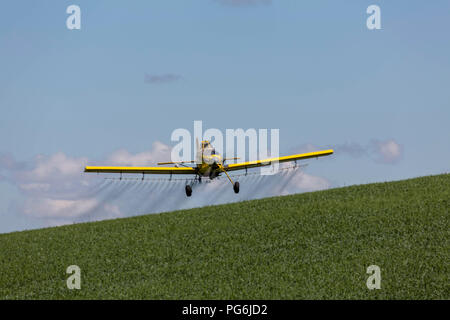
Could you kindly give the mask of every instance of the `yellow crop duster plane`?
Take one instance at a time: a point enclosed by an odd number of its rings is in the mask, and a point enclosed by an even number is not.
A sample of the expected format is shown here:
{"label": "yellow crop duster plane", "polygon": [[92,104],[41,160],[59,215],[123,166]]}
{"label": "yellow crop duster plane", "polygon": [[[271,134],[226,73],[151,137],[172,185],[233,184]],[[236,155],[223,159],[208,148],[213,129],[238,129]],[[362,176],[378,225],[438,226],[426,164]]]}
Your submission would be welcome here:
{"label": "yellow crop duster plane", "polygon": [[[172,167],[114,167],[92,166],[86,166],[84,172],[109,173],[124,173],[143,174],[141,175],[150,174],[171,174],[191,175],[195,176],[195,180],[201,181],[201,177],[208,177],[212,180],[224,173],[232,184],[235,193],[239,193],[239,182],[233,182],[228,172],[270,165],[277,162],[287,162],[330,155],[334,153],[332,149],[300,154],[239,163],[231,164],[224,164],[228,160],[235,160],[239,158],[224,158],[219,154],[215,150],[209,141],[201,141],[201,149],[197,153],[198,161],[161,162],[157,165],[176,165]],[[187,184],[185,187],[186,195],[190,197],[192,193],[192,185]],[[186,166],[186,163],[197,163],[196,167]]]}

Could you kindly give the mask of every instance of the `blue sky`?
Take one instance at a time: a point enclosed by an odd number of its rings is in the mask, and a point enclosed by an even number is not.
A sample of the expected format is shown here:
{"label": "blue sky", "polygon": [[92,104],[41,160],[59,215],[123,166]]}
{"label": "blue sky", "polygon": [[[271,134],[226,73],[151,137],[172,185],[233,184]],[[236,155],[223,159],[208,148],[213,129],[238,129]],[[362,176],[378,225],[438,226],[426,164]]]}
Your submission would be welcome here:
{"label": "blue sky", "polygon": [[[448,172],[450,155],[448,122],[450,118],[450,3],[446,1],[220,1],[18,1],[3,3],[0,15],[0,154],[3,160],[0,172],[0,232],[45,226],[41,218],[16,207],[28,197],[39,197],[43,194],[26,192],[19,185],[36,180],[29,176],[38,165],[40,155],[49,161],[58,153],[80,161],[107,161],[116,150],[124,149],[132,155],[152,150],[155,141],[171,146],[170,135],[175,128],[193,129],[193,120],[202,120],[204,128],[279,128],[281,154],[303,150],[305,146],[334,147],[337,152],[332,158],[312,162],[307,169],[308,174],[326,179],[333,186],[392,180]],[[366,7],[375,3],[381,7],[381,30],[368,30]],[[81,7],[81,30],[68,30],[66,9],[71,3]],[[384,143],[395,143],[400,151],[393,161],[384,161],[376,147]],[[145,76],[175,75],[175,80],[158,83],[145,82]]]}

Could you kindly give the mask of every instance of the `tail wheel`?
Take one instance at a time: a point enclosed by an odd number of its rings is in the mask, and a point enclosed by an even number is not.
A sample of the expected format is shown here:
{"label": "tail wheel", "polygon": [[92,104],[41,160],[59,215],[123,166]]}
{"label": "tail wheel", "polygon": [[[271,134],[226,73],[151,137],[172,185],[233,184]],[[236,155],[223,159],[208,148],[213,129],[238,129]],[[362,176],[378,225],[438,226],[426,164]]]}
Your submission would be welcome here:
{"label": "tail wheel", "polygon": [[234,191],[236,194],[239,193],[239,186],[240,188],[239,182],[236,181],[233,186]]}
{"label": "tail wheel", "polygon": [[190,185],[186,185],[185,188],[186,196],[189,197],[192,195],[192,189]]}

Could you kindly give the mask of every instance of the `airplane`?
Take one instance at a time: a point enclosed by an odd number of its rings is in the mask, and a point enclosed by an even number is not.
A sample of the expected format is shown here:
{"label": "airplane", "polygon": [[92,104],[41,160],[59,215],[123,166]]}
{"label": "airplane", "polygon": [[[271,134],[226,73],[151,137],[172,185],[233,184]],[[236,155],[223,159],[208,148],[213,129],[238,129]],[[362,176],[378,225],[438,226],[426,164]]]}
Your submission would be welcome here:
{"label": "airplane", "polygon": [[[233,182],[228,172],[240,170],[246,170],[252,168],[270,165],[277,162],[280,163],[321,157],[331,155],[334,151],[331,149],[279,157],[239,163],[225,164],[226,160],[236,160],[240,158],[223,158],[215,149],[208,140],[201,141],[201,149],[199,148],[197,140],[197,160],[173,162],[159,162],[158,165],[176,165],[171,167],[124,167],[86,166],[84,172],[109,173],[125,173],[142,174],[144,179],[144,174],[168,174],[172,177],[173,174],[187,175],[194,175],[196,181],[201,182],[201,177],[208,177],[211,181],[224,173],[233,186],[233,189],[236,194],[239,193],[240,186],[238,181]],[[189,197],[192,195],[192,184],[186,184],[185,188],[186,196]],[[185,165],[188,163],[197,163],[195,167]]]}

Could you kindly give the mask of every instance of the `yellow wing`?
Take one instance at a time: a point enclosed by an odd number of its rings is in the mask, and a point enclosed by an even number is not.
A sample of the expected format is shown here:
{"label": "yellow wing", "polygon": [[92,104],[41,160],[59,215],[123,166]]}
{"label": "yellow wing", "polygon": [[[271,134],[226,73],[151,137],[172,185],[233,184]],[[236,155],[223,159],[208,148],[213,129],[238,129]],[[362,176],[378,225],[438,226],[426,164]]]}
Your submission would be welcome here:
{"label": "yellow wing", "polygon": [[189,167],[129,167],[112,167],[90,166],[86,166],[84,172],[110,173],[127,173],[150,174],[195,174],[196,172],[195,168]]}
{"label": "yellow wing", "polygon": [[334,150],[330,149],[329,150],[325,150],[314,152],[286,156],[274,158],[270,158],[261,160],[247,162],[234,164],[225,165],[224,168],[227,171],[232,171],[244,169],[257,167],[270,165],[275,162],[286,162],[306,159],[310,158],[314,158],[333,154]]}

